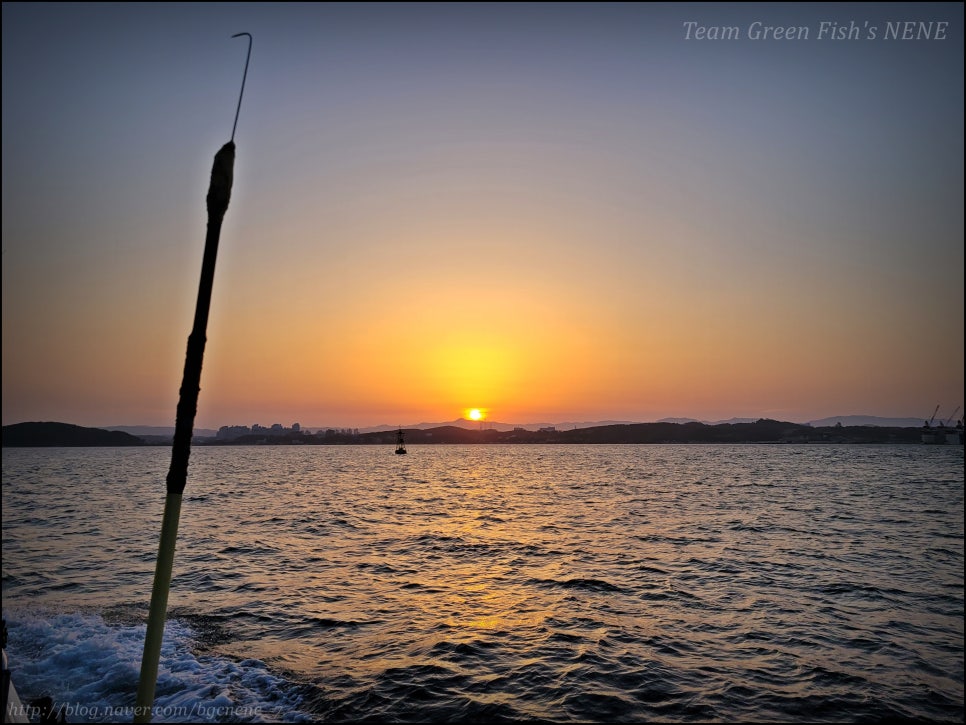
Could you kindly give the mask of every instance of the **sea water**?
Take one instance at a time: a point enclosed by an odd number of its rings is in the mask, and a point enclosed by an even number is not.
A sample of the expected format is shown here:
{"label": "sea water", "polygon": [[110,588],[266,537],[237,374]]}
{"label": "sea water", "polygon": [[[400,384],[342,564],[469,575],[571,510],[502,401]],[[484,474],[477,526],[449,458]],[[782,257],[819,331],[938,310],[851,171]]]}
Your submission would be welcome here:
{"label": "sea water", "polygon": [[[505,721],[598,722],[964,720],[963,502],[964,468],[962,447],[826,445],[412,446],[404,458],[381,446],[196,447],[191,453],[157,691],[155,721]],[[3,601],[14,680],[24,701],[47,695],[75,722],[131,721],[159,534],[168,448],[3,449]]]}

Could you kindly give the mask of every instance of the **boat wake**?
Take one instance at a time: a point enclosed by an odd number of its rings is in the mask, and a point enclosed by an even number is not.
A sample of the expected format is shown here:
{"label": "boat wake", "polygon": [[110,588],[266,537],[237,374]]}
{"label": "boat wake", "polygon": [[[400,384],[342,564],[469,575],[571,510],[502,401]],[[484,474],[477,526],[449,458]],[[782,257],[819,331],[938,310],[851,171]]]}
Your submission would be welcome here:
{"label": "boat wake", "polygon": [[[17,653],[17,659],[9,664],[22,701],[27,704],[43,697],[52,698],[55,712],[62,711],[69,723],[132,722],[145,630],[144,622],[133,624],[90,613],[28,613],[8,610],[3,613],[7,622],[10,651]],[[165,627],[153,720],[175,722],[307,722],[313,719],[299,710],[300,698],[297,686],[270,671],[264,663],[255,659],[235,660],[198,651],[199,635],[189,623],[172,618]]]}

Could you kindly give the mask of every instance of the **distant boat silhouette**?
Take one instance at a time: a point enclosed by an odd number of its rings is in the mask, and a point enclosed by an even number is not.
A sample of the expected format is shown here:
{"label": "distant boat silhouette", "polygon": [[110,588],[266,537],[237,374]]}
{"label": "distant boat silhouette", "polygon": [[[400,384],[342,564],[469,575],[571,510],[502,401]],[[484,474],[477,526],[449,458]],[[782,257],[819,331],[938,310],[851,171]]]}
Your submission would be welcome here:
{"label": "distant boat silhouette", "polygon": [[395,454],[406,454],[407,452],[403,435],[403,431],[400,427],[397,432]]}

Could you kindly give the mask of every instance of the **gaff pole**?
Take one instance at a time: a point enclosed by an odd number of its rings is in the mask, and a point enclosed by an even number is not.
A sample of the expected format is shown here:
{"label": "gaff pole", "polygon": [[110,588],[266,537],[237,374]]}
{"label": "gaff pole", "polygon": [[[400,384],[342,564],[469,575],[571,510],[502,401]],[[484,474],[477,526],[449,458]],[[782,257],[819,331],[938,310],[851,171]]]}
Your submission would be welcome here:
{"label": "gaff pole", "polygon": [[189,456],[197,405],[217,251],[222,223],[231,195],[235,154],[234,138],[251,53],[252,37],[249,33],[239,33],[231,37],[247,36],[249,40],[248,54],[231,139],[215,154],[207,197],[208,222],[201,275],[192,330],[188,338],[186,356],[176,415],[176,424],[170,465],[166,480],[166,497],[137,695],[134,722],[147,723],[151,720],[179,522],[183,491],[186,487]]}

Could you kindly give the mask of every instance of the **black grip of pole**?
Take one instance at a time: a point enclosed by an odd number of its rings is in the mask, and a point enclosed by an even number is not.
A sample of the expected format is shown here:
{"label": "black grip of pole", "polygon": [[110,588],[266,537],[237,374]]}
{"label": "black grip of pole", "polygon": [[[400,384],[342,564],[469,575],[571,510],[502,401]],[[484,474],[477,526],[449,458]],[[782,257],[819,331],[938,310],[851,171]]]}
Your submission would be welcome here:
{"label": "black grip of pole", "polygon": [[209,219],[215,214],[220,218],[224,216],[230,200],[233,178],[233,167],[235,156],[235,146],[233,141],[229,141],[216,153],[211,173],[211,177],[207,199],[207,204]]}
{"label": "black grip of pole", "polygon": [[233,180],[233,167],[235,156],[235,144],[230,140],[215,154],[207,198],[208,224],[204,254],[193,328],[188,340],[182,383],[180,390],[172,452],[172,457],[166,482],[167,493],[181,494],[186,486],[190,447],[200,388],[200,382],[206,338],[206,332],[221,225],[230,200]]}

